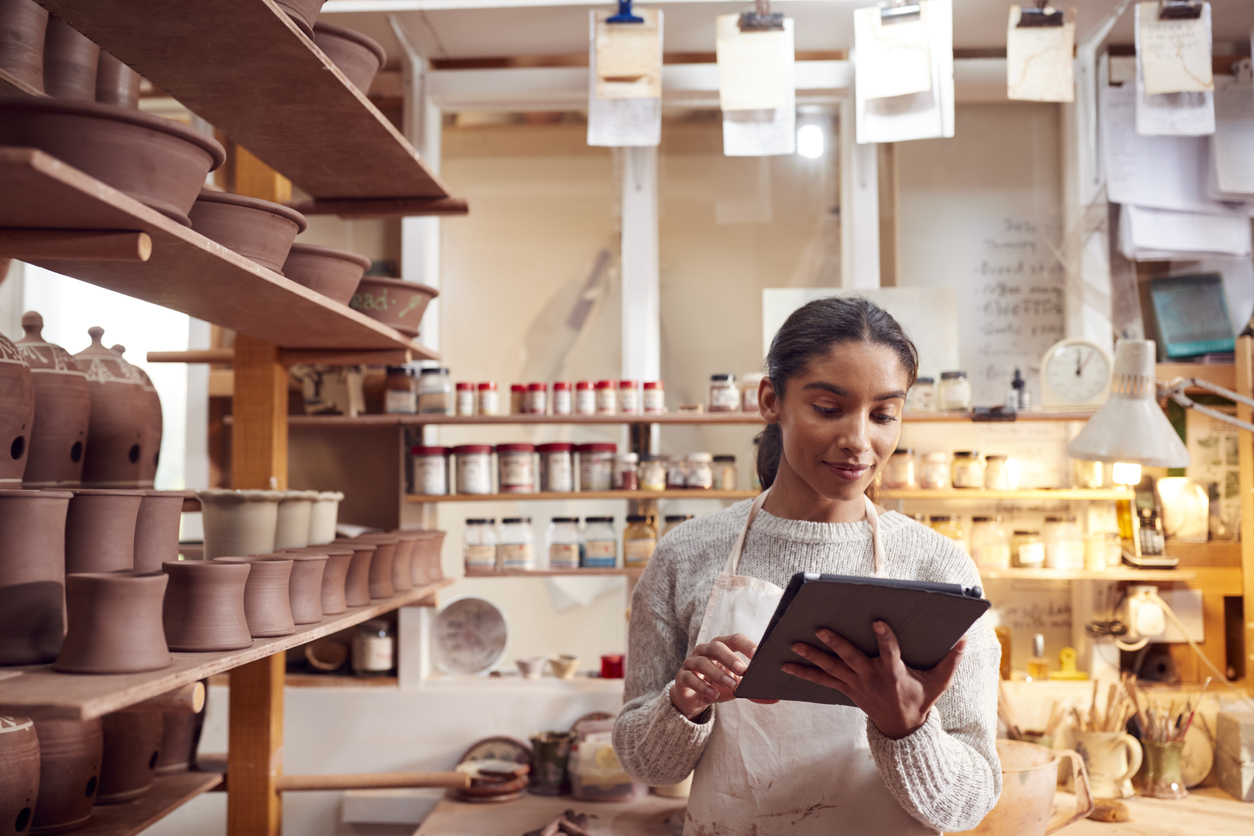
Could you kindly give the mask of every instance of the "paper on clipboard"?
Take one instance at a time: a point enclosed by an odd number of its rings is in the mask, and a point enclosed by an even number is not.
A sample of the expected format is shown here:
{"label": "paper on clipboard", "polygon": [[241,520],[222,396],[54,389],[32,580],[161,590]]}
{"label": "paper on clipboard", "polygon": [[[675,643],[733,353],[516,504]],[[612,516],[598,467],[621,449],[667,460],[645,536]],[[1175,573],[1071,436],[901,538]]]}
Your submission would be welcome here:
{"label": "paper on clipboard", "polygon": [[739,14],[716,16],[716,55],[719,73],[720,106],[723,111],[746,110],[771,110],[781,107],[795,95],[792,78],[794,57],[791,19],[785,19],[785,30],[750,31],[742,32],[738,26]]}
{"label": "paper on clipboard", "polygon": [[[1139,3],[1135,10],[1136,23],[1135,27],[1137,56],[1136,65],[1136,130],[1142,136],[1206,136],[1215,132],[1214,90],[1151,94],[1146,90],[1145,67],[1142,57],[1142,5],[1151,7],[1145,14],[1157,17],[1157,3]],[[1209,44],[1211,28],[1210,6],[1207,2],[1203,7],[1201,20],[1205,26]]]}
{"label": "paper on clipboard", "polygon": [[[597,147],[653,147],[660,145],[661,121],[661,97],[603,98],[598,97],[597,34],[598,13],[590,10],[589,63],[589,99],[587,145]],[[658,40],[662,37],[663,17],[661,11],[656,11]]]}
{"label": "paper on clipboard", "polygon": [[932,85],[928,91],[879,99],[868,99],[864,94],[861,73],[855,74],[855,102],[856,140],[859,144],[902,141],[954,136],[953,36],[951,0],[921,0],[920,5],[921,19],[928,30]]}
{"label": "paper on clipboard", "polygon": [[1254,87],[1248,79],[1240,80],[1222,76],[1217,78],[1215,94],[1216,129],[1211,141],[1212,177],[1214,188],[1212,195],[1218,199],[1230,199],[1235,196],[1244,199],[1254,199]]}
{"label": "paper on clipboard", "polygon": [[1206,92],[1214,89],[1212,70],[1211,3],[1202,3],[1202,15],[1195,19],[1159,19],[1159,2],[1154,1],[1137,3],[1136,24],[1136,45],[1137,61],[1143,68],[1146,93],[1150,95],[1189,92]]}
{"label": "paper on clipboard", "polygon": [[854,10],[855,58],[855,71],[865,99],[869,100],[925,92],[932,87],[929,35],[923,17],[914,18],[885,23],[878,5]]}
{"label": "paper on clipboard", "polygon": [[781,56],[785,56],[783,86],[785,97],[783,104],[777,108],[754,110],[724,110],[722,114],[724,156],[732,157],[790,155],[796,152],[796,130],[795,85],[793,56],[794,46],[793,19],[784,19],[785,30],[776,34],[784,36],[777,41]]}
{"label": "paper on clipboard", "polygon": [[1010,9],[1007,39],[1007,94],[1010,99],[1019,100],[1053,102],[1073,102],[1075,97],[1073,57],[1075,37],[1075,19],[1064,21],[1062,26],[1019,26],[1021,7],[1013,4]]}
{"label": "paper on clipboard", "polygon": [[644,23],[627,23],[611,24],[606,20],[615,14],[611,11],[595,12],[596,17],[594,41],[596,75],[597,81],[596,96],[603,99],[632,98],[660,98],[662,58],[661,11],[654,9],[638,9],[633,12],[643,19]]}
{"label": "paper on clipboard", "polygon": [[1249,217],[1238,215],[1218,216],[1125,205],[1120,207],[1119,246],[1124,257],[1134,261],[1167,261],[1241,258],[1248,259],[1251,255],[1251,226]]}

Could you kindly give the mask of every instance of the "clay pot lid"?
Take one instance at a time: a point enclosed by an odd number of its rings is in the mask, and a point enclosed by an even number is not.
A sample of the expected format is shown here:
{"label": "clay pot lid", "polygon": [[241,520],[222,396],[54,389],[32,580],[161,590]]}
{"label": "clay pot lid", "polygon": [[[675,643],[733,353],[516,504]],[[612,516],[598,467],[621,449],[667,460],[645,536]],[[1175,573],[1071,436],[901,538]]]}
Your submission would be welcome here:
{"label": "clay pot lid", "polygon": [[220,203],[269,212],[287,218],[298,225],[298,234],[305,231],[308,226],[307,220],[304,215],[285,205],[257,198],[202,188],[195,202]]}
{"label": "clay pot lid", "polygon": [[203,502],[236,503],[260,501],[277,501],[283,498],[283,492],[253,489],[244,490],[212,488],[195,491],[196,497]]}
{"label": "clay pot lid", "polygon": [[[61,347],[45,340],[42,335],[43,319],[39,312],[29,311],[22,315],[21,322],[25,335],[15,344],[24,361],[33,369],[43,369],[59,371],[75,374],[83,374],[68,351]],[[35,349],[43,348],[48,350],[48,358]]]}
{"label": "clay pot lid", "polygon": [[39,490],[25,489],[13,489],[9,490],[0,490],[0,498],[58,499],[56,500],[73,498],[74,494],[68,490],[62,489],[45,489]]}
{"label": "clay pot lid", "polygon": [[146,385],[144,377],[138,368],[124,359],[121,354],[103,345],[102,338],[105,332],[100,326],[94,326],[88,329],[88,333],[91,338],[91,344],[82,351],[74,355],[77,364],[87,375],[90,382],[132,384],[142,386],[152,386],[149,381]]}
{"label": "clay pot lid", "polygon": [[428,285],[415,282],[407,281],[398,278],[371,276],[363,276],[362,283],[380,284],[386,287],[394,287],[398,289],[418,291],[436,298],[439,294],[439,290]]}
{"label": "clay pot lid", "polygon": [[316,42],[316,35],[322,34],[355,42],[367,48],[377,56],[381,68],[386,62],[386,53],[384,49],[379,43],[360,32],[335,25],[320,22],[316,22],[313,28]]}
{"label": "clay pot lid", "polygon": [[289,250],[289,258],[293,255],[303,255],[346,260],[359,265],[366,269],[370,267],[371,261],[366,257],[354,252],[310,244],[294,243]]}
{"label": "clay pot lid", "polygon": [[[141,366],[130,364],[126,361],[140,378],[144,386],[150,390],[155,391],[155,386],[150,378]],[[123,344],[115,344],[109,349],[125,360],[124,356],[126,348]]]}
{"label": "clay pot lid", "polygon": [[0,114],[27,111],[68,114],[127,123],[170,135],[199,146],[209,154],[213,161],[210,171],[216,170],[225,162],[226,154],[223,146],[211,137],[169,119],[149,115],[142,112],[113,105],[85,101],[51,98],[13,97],[0,99]]}
{"label": "clay pot lid", "polygon": [[338,502],[344,500],[344,493],[337,491],[324,491],[318,493],[317,499],[320,501],[334,501]]}

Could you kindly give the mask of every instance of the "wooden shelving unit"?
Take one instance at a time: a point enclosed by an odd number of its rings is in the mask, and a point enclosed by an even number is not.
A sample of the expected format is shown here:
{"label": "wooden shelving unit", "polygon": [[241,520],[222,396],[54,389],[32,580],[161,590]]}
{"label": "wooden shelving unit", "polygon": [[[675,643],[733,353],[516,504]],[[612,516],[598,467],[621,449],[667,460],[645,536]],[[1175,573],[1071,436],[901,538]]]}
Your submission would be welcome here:
{"label": "wooden shelving unit", "polygon": [[[352,416],[319,416],[289,415],[289,425],[335,428],[405,426],[556,425],[582,426],[587,425],[763,425],[761,415],[745,412],[722,413],[688,413],[581,415],[508,415],[474,416],[375,414]],[[973,421],[970,413],[908,413],[903,417],[906,423],[999,423]],[[1093,412],[1034,412],[1018,414],[1016,421],[1086,421]],[[173,358],[175,352],[165,352],[162,357]]]}
{"label": "wooden shelving unit", "polygon": [[1133,498],[1133,493],[1128,489],[1119,488],[1115,489],[1040,489],[1007,491],[976,489],[948,489],[940,490],[918,489],[882,489],[875,495],[881,499],[952,501],[956,500],[975,501],[1069,501],[1126,500]]}
{"label": "wooden shelving unit", "polygon": [[413,504],[460,502],[541,501],[592,500],[650,500],[673,499],[706,499],[738,501],[755,497],[758,492],[749,490],[704,490],[628,491],[555,492],[487,494],[420,495],[410,494],[406,496],[406,502]]}
{"label": "wooden shelving unit", "polygon": [[982,579],[1057,580],[1136,581],[1147,582],[1185,582],[1195,579],[1196,573],[1187,570],[1173,569],[1152,570],[1124,567],[1101,572],[1082,570],[1069,570],[1014,568],[996,570],[980,569]]}
{"label": "wooden shelving unit", "polygon": [[464,578],[540,577],[569,577],[614,576],[637,578],[643,573],[644,568],[583,568],[566,570],[559,569],[513,570],[509,569],[478,571],[466,570]]}
{"label": "wooden shelving unit", "polygon": [[72,832],[84,836],[132,836],[140,833],[195,797],[216,788],[224,782],[224,775],[213,772],[189,772],[157,777],[151,790],[136,800],[121,804],[94,806],[92,812],[92,817],[87,825]]}

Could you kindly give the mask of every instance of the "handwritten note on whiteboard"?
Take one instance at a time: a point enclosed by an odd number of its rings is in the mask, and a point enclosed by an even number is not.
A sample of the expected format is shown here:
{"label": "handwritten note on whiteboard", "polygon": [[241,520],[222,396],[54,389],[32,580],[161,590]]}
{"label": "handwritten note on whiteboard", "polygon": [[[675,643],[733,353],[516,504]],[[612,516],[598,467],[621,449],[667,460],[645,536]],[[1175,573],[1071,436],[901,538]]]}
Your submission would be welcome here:
{"label": "handwritten note on whiteboard", "polygon": [[1143,70],[1146,93],[1150,95],[1189,92],[1204,92],[1213,90],[1210,3],[1203,4],[1202,16],[1196,19],[1159,19],[1158,12],[1159,3],[1155,1],[1138,3],[1137,14],[1137,59]]}

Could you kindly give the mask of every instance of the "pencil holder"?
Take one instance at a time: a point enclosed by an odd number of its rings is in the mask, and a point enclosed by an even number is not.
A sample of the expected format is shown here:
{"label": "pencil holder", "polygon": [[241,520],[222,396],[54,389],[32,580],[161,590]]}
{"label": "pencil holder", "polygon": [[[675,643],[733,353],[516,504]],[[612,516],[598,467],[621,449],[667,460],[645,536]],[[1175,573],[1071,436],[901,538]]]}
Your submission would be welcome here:
{"label": "pencil holder", "polygon": [[1144,752],[1143,765],[1134,782],[1140,795],[1148,797],[1164,799],[1181,799],[1189,795],[1182,777],[1182,761],[1183,741],[1167,742],[1148,741],[1141,741]]}

